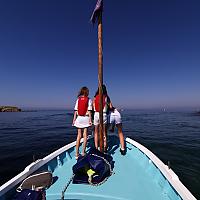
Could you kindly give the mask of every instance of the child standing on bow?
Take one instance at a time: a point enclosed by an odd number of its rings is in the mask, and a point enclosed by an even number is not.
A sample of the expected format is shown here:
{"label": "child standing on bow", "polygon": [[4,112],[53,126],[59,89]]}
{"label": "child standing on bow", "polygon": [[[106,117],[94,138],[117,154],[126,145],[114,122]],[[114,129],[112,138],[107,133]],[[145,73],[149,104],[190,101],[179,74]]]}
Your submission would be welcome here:
{"label": "child standing on bow", "polygon": [[[104,152],[108,151],[107,150],[107,119],[108,107],[110,107],[110,103],[111,103],[110,99],[107,93],[107,90],[105,85],[102,85],[103,103],[103,128],[104,146]],[[99,92],[99,87],[95,94],[93,101],[93,107],[95,112],[94,115],[94,124],[95,128],[94,135],[94,140],[96,149],[98,149],[99,145],[99,126],[100,122],[99,115],[100,110],[99,103],[100,99]]]}
{"label": "child standing on bow", "polygon": [[73,123],[71,124],[78,128],[77,129],[78,133],[77,132],[76,148],[76,152],[75,156],[77,160],[79,156],[79,151],[80,141],[83,134],[84,142],[83,140],[82,156],[86,155],[85,154],[86,147],[87,143],[87,135],[88,127],[92,125],[91,113],[92,109],[92,102],[90,98],[88,97],[89,93],[89,89],[86,87],[82,87],[78,95],[75,106],[74,111]]}

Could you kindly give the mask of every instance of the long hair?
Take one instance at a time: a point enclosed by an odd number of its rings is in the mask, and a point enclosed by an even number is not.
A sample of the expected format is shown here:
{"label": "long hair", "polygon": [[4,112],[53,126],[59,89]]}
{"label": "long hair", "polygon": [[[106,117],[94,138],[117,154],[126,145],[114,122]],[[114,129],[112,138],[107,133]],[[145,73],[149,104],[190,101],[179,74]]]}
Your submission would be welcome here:
{"label": "long hair", "polygon": [[82,96],[86,96],[86,98],[89,94],[89,89],[88,88],[84,86],[84,87],[81,88],[78,94],[78,97]]}
{"label": "long hair", "polygon": [[[103,95],[108,96],[107,94],[107,90],[105,85],[103,83],[102,87],[102,91]],[[96,97],[99,93],[99,87],[96,92],[94,97]]]}

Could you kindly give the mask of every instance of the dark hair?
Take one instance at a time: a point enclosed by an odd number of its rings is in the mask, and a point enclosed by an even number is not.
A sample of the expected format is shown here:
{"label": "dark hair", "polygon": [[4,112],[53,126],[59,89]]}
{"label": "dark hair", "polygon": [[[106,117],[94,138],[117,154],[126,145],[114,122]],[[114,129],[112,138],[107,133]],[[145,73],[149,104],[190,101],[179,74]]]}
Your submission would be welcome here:
{"label": "dark hair", "polygon": [[88,96],[89,94],[89,89],[88,88],[84,86],[84,87],[81,88],[78,94],[78,97],[83,95],[84,96]]}
{"label": "dark hair", "polygon": [[[102,87],[102,91],[103,95],[107,96],[107,90],[105,85],[103,83]],[[99,93],[99,87],[96,92],[94,97],[96,97]]]}

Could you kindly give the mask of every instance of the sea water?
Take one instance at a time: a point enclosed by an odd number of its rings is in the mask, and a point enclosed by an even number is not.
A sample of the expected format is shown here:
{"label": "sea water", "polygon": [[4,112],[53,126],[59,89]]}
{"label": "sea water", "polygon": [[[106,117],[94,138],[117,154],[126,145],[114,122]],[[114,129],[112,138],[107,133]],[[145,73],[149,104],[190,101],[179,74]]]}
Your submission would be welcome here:
{"label": "sea water", "polygon": [[[179,177],[182,182],[192,193],[197,199],[200,199],[200,116],[193,114],[193,111],[173,111],[151,110],[126,110],[121,112],[122,115],[124,135],[129,137],[137,141],[145,146],[157,156],[166,164],[170,162],[171,167]],[[20,172],[35,159],[43,158],[45,156],[59,148],[75,140],[76,138],[76,128],[72,126],[73,111],[64,110],[38,110],[30,112],[8,113],[0,113],[0,185],[1,185]],[[88,133],[92,134],[93,128],[91,127]]]}

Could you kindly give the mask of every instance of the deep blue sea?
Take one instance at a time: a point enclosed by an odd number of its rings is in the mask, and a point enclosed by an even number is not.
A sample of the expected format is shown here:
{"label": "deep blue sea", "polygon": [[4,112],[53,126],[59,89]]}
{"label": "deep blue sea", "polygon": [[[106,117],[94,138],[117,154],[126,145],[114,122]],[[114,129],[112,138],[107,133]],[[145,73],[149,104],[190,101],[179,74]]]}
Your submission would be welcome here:
{"label": "deep blue sea", "polygon": [[[145,146],[161,159],[166,165],[169,160],[172,166],[171,167],[179,177],[182,182],[193,194],[198,199],[200,199],[200,117],[191,111],[171,111],[135,110],[126,110],[122,112],[123,125],[124,135],[129,137],[137,141]],[[37,159],[42,158],[57,149],[76,139],[76,129],[71,126],[72,118],[72,111],[60,110],[39,110],[39,111],[12,113],[0,113],[0,185],[1,185],[20,172],[23,171],[26,166],[32,162],[33,156]],[[91,134],[92,129],[88,130]]]}

